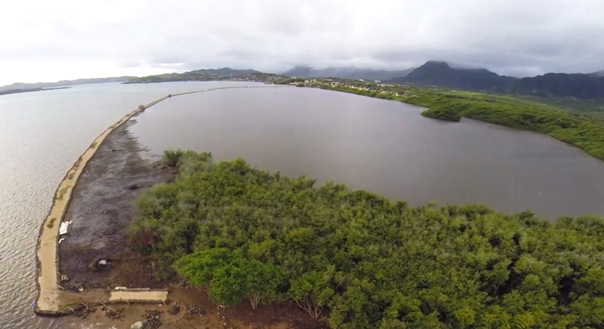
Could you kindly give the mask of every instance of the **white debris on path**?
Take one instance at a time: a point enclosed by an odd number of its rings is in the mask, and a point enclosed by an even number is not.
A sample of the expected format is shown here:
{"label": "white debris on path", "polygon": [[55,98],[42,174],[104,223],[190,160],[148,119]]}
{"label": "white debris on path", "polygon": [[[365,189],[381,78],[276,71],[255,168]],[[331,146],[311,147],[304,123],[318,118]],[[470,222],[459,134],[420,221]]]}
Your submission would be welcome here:
{"label": "white debris on path", "polygon": [[59,235],[63,235],[68,233],[69,227],[71,225],[72,221],[65,221],[61,223],[59,230]]}

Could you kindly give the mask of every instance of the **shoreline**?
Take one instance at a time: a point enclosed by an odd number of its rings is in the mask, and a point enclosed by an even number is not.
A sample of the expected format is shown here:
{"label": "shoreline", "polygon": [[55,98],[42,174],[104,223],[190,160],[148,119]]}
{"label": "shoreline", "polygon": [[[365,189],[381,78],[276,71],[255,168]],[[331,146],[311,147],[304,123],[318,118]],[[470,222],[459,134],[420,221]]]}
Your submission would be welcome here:
{"label": "shoreline", "polygon": [[[32,305],[33,312],[38,315],[45,316],[59,316],[73,313],[73,308],[68,306],[73,304],[74,298],[67,292],[59,288],[60,280],[59,243],[61,223],[64,219],[76,186],[81,175],[97,151],[110,134],[133,118],[142,113],[147,109],[163,101],[173,97],[218,90],[227,89],[260,88],[277,88],[282,86],[274,85],[266,85],[262,86],[242,86],[220,87],[169,94],[145,105],[141,105],[136,109],[126,115],[103,131],[90,145],[67,172],[55,191],[50,209],[40,227],[36,247],[36,282],[37,296]],[[87,295],[98,297],[100,292],[96,289],[88,291],[75,299],[80,300]]]}
{"label": "shoreline", "polygon": [[[128,228],[132,221],[138,214],[136,200],[150,188],[161,183],[169,183],[175,179],[175,170],[149,158],[148,150],[141,146],[128,130],[137,123],[135,117],[109,134],[87,166],[79,179],[64,217],[64,222],[71,222],[68,234],[61,235],[59,247],[59,269],[61,280],[60,284],[64,289],[74,291],[74,287],[82,287],[85,292],[92,289],[115,287],[166,289],[166,285],[158,284],[149,274],[154,270],[140,259],[140,255],[131,249],[128,240]],[[99,260],[105,260],[104,265],[99,264]],[[81,292],[69,295],[82,295]]]}
{"label": "shoreline", "polygon": [[84,152],[67,172],[63,179],[59,184],[55,192],[52,205],[41,227],[36,248],[36,282],[38,294],[33,310],[38,315],[61,315],[66,314],[67,310],[62,310],[60,303],[61,291],[58,287],[59,282],[58,275],[58,246],[59,230],[72,196],[72,192],[87,164],[110,133],[128,121],[133,117],[143,112],[147,109],[170,97],[164,96],[127,114],[100,134]]}
{"label": "shoreline", "polygon": [[[248,303],[226,308],[211,299],[203,289],[189,286],[177,278],[158,280],[153,274],[154,268],[153,261],[145,258],[131,246],[127,232],[130,224],[140,213],[135,201],[157,184],[173,182],[178,171],[174,168],[166,166],[162,160],[154,159],[154,152],[138,142],[137,136],[129,131],[139,119],[135,118],[114,130],[105,140],[80,177],[63,221],[72,221],[69,234],[60,236],[63,240],[59,245],[59,272],[69,278],[59,284],[69,292],[64,296],[73,299],[74,312],[52,320],[62,328],[86,328],[91,329],[126,328],[140,320],[148,312],[164,311],[161,316],[162,328],[183,328],[198,329],[227,327],[232,329],[255,328],[278,329],[291,328],[299,329],[324,328],[317,322],[304,326],[311,318],[294,303],[280,303],[260,306],[255,309]],[[148,302],[148,297],[162,299],[161,291],[170,293],[167,302]],[[120,300],[124,288],[131,292],[127,297],[127,302]],[[123,310],[118,320],[106,315]],[[101,258],[109,262],[103,266],[96,265]],[[82,287],[84,291],[72,292],[74,287]],[[138,296],[137,291],[145,294],[145,299]],[[147,291],[155,291],[155,296],[149,296]],[[80,298],[86,306],[77,303]],[[113,296],[106,296],[110,289]]]}
{"label": "shoreline", "polygon": [[10,95],[17,94],[33,92],[48,91],[55,90],[68,89],[72,87],[70,86],[64,86],[62,87],[53,87],[41,88],[21,89],[11,89],[0,91],[0,96]]}

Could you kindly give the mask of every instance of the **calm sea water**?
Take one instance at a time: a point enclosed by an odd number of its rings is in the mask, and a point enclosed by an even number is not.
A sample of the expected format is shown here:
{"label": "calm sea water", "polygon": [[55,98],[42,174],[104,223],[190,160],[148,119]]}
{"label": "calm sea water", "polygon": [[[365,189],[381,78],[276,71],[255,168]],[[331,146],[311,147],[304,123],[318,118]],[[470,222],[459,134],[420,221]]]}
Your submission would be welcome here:
{"label": "calm sea water", "polygon": [[[457,123],[448,123],[421,117],[419,108],[399,103],[346,94],[313,89],[287,87],[262,89],[229,89],[172,98],[145,112],[130,129],[142,144],[158,155],[166,148],[189,148],[200,151],[212,151],[218,160],[243,157],[256,166],[294,176],[305,175],[347,184],[354,188],[363,188],[418,205],[428,202],[447,203],[483,203],[501,211],[514,212],[531,209],[540,215],[553,219],[561,215],[604,214],[604,162],[591,158],[579,150],[545,136],[467,120]],[[58,328],[57,323],[35,317],[29,308],[35,296],[35,247],[39,227],[50,206],[54,191],[67,170],[97,135],[118,119],[138,106],[170,93],[224,86],[241,86],[250,84],[221,82],[199,83],[192,82],[139,85],[102,84],[76,87],[72,89],[4,96],[0,97],[0,235],[0,328]]]}

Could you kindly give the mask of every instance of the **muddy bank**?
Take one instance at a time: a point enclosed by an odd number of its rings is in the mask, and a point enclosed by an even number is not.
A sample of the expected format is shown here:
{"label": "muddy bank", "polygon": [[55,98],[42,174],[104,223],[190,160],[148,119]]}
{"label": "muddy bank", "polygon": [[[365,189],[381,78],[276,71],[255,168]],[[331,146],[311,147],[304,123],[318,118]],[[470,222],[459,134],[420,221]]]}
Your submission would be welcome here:
{"label": "muddy bank", "polygon": [[88,164],[73,192],[73,197],[67,209],[64,220],[72,222],[68,234],[61,236],[62,241],[59,245],[59,273],[69,279],[60,283],[64,286],[69,287],[81,285],[85,288],[100,288],[120,286],[160,288],[162,285],[152,278],[152,269],[136,254],[128,248],[127,228],[137,215],[135,201],[143,191],[156,184],[173,180],[175,176],[174,170],[142,158],[139,152],[143,151],[135,140],[128,132],[128,127],[133,124],[132,120],[110,133]]}
{"label": "muddy bank", "polygon": [[142,105],[137,109],[126,115],[98,136],[73,165],[59,185],[54,195],[54,200],[46,218],[41,226],[36,250],[37,258],[36,262],[38,295],[36,302],[31,306],[37,315],[57,315],[64,314],[67,305],[63,304],[65,292],[59,284],[62,281],[68,281],[68,276],[59,274],[59,237],[64,230],[64,225],[70,222],[63,222],[68,207],[72,198],[74,189],[82,173],[99,148],[111,133],[128,122],[133,117],[141,113],[150,106],[165,100],[168,96],[155,101],[146,106]]}
{"label": "muddy bank", "polygon": [[[249,303],[243,303],[235,307],[229,308],[210,302],[206,292],[199,289],[187,289],[177,288],[170,291],[170,298],[173,300],[166,304],[145,304],[115,305],[108,303],[105,307],[101,305],[93,307],[88,311],[75,316],[64,317],[55,319],[54,323],[60,328],[81,329],[129,329],[135,322],[144,321],[148,312],[159,313],[159,322],[157,328],[184,328],[197,329],[219,328],[240,329],[287,329],[291,328],[300,329],[329,329],[326,324],[313,320],[293,303],[287,303],[275,305],[260,305],[256,310],[252,310]],[[119,316],[112,316],[117,312]],[[147,328],[156,328],[151,325]]]}
{"label": "muddy bank", "polygon": [[[81,286],[85,289],[113,287],[119,286],[159,288],[169,287],[169,282],[159,282],[154,279],[152,267],[139,255],[128,248],[127,228],[137,215],[136,199],[146,190],[159,182],[170,182],[175,178],[176,172],[160,163],[147,160],[146,152],[128,132],[131,121],[112,131],[99,148],[80,177],[65,215],[65,221],[72,221],[69,233],[62,236],[63,240],[59,245],[59,271],[70,279],[61,283],[66,288]],[[107,308],[99,306],[91,308],[92,312],[53,320],[63,328],[129,328],[133,324],[144,319],[147,311],[161,311],[161,328],[265,328],[276,329],[295,328],[299,329],[328,328],[325,324],[312,319],[292,302],[273,305],[262,305],[254,311],[246,301],[233,308],[226,308],[211,301],[206,292],[201,289],[186,287],[170,286],[169,304],[137,305],[114,305],[107,302]],[[115,311],[121,312],[118,318],[107,316]],[[100,259],[108,260],[107,265],[97,265]],[[81,294],[71,293],[74,298]]]}
{"label": "muddy bank", "polygon": [[[147,311],[161,311],[161,328],[256,328],[279,329],[292,328],[301,329],[328,328],[324,323],[312,319],[293,303],[283,303],[272,305],[261,305],[254,311],[246,301],[231,309],[214,303],[203,289],[170,285],[170,282],[159,282],[154,279],[152,268],[136,253],[128,248],[127,228],[137,215],[136,200],[145,190],[158,183],[172,181],[176,174],[174,170],[149,160],[146,152],[128,132],[132,120],[112,132],[99,148],[80,177],[65,215],[65,221],[73,221],[70,230],[59,245],[60,272],[70,279],[61,283],[66,288],[81,286],[85,289],[124,286],[131,287],[170,288],[168,304],[136,305],[114,305],[107,301],[107,307],[96,306],[82,316],[70,316],[53,320],[62,328],[92,328],[96,329],[115,328],[129,328],[133,324],[144,319]],[[99,259],[109,260],[106,266],[98,266]],[[118,310],[121,315],[116,318],[109,315]],[[82,293],[70,293],[73,299]]]}

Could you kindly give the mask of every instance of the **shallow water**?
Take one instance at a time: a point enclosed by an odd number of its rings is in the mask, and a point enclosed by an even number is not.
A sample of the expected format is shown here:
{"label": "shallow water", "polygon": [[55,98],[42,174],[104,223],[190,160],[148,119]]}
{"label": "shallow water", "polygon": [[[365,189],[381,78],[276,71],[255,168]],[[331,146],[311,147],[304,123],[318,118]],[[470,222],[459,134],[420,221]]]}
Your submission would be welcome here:
{"label": "shallow water", "polygon": [[[591,158],[579,150],[545,136],[467,120],[460,123],[448,123],[421,117],[419,108],[405,104],[316,89],[283,87],[264,89],[229,89],[172,98],[144,112],[130,129],[142,144],[158,155],[166,148],[186,148],[213,152],[216,159],[245,158],[256,166],[294,176],[303,174],[324,180],[328,179],[409,201],[413,204],[456,202],[484,203],[499,210],[513,212],[530,208],[540,215],[553,219],[561,215],[604,214],[604,162]],[[70,166],[102,131],[139,105],[171,93],[224,86],[242,86],[250,83],[201,82],[136,85],[108,84],[81,86],[70,89],[12,95],[0,97],[0,235],[0,320],[0,328],[58,328],[63,321],[39,320],[29,309],[35,296],[35,246],[39,227],[50,206],[54,190]]]}
{"label": "shallow water", "polygon": [[130,131],[157,155],[167,148],[189,148],[199,151],[210,151],[220,160],[242,157],[261,168],[280,171],[288,175],[305,175],[369,190],[418,205],[430,202],[443,203],[483,203],[503,212],[517,212],[532,208],[539,215],[552,219],[564,215],[604,214],[604,162],[590,157],[582,151],[544,135],[468,120],[456,124],[422,117],[420,108],[402,103],[316,89],[290,87],[286,88],[252,90],[240,89],[188,95],[165,102],[140,118]]}

